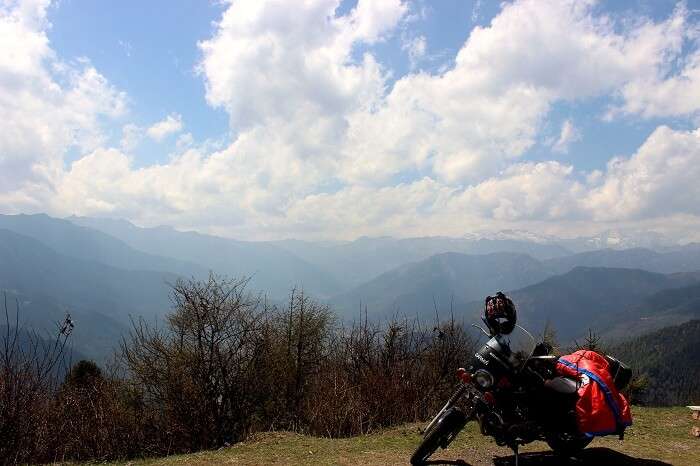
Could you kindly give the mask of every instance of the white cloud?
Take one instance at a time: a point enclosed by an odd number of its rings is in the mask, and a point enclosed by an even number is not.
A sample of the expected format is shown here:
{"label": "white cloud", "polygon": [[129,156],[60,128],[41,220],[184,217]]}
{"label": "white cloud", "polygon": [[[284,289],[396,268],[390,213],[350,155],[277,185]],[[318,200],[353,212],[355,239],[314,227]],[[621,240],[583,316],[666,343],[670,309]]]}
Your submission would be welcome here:
{"label": "white cloud", "polygon": [[119,45],[123,50],[128,59],[129,58],[131,57],[132,50],[132,46],[130,42],[121,40],[117,40]]}
{"label": "white cloud", "polygon": [[427,49],[427,39],[423,35],[409,39],[405,39],[401,48],[407,52],[411,69],[415,68],[421,60],[425,57]]}
{"label": "white cloud", "polygon": [[176,147],[178,150],[182,150],[186,149],[190,147],[194,144],[194,139],[191,133],[184,133],[179,136],[176,142]]}
{"label": "white cloud", "polygon": [[692,183],[700,174],[700,130],[684,132],[661,127],[630,158],[614,160],[602,173],[577,173],[572,166],[556,162],[518,163],[497,175],[465,188],[458,188],[428,177],[411,182],[385,186],[351,185],[336,191],[306,194],[283,200],[259,178],[229,176],[236,167],[235,149],[228,149],[206,157],[192,148],[165,165],[134,169],[128,157],[114,150],[100,150],[74,163],[55,200],[56,206],[79,205],[78,213],[92,215],[104,213],[131,218],[146,224],[170,223],[226,232],[235,236],[258,238],[272,238],[293,233],[300,236],[350,238],[365,234],[439,235],[444,234],[459,235],[468,230],[533,225],[540,231],[563,232],[582,231],[595,225],[651,227],[679,235],[688,234],[687,227],[700,217],[700,209],[696,201],[700,193]]}
{"label": "white cloud", "polygon": [[661,126],[654,131],[634,155],[629,158],[615,158],[608,163],[606,172],[599,185],[592,189],[586,201],[587,208],[595,219],[608,220],[617,218],[632,219],[650,218],[674,214],[700,215],[700,186],[697,182],[700,176],[700,128],[693,131],[675,131],[665,126]]}
{"label": "white cloud", "polygon": [[156,123],[147,129],[146,133],[155,141],[161,141],[168,136],[180,132],[183,128],[182,116],[178,114],[170,114],[164,119]]}
{"label": "white cloud", "polygon": [[[635,30],[635,40],[628,48],[628,54],[634,56],[657,57],[653,68],[632,77],[623,85],[620,92],[622,103],[611,108],[606,118],[612,118],[620,114],[638,114],[646,118],[691,115],[697,115],[700,110],[700,51],[697,47],[700,34],[697,24],[689,24],[689,13],[684,3],[679,3],[673,15],[669,20],[656,24],[647,21]],[[684,47],[689,48],[692,52],[683,57]]]}
{"label": "white cloud", "polygon": [[371,54],[366,54],[359,63],[353,63],[350,57],[353,44],[360,42],[370,43],[379,40],[396,25],[407,8],[397,0],[361,1],[347,16],[335,17],[338,0],[320,0],[291,4],[285,2],[252,0],[235,2],[226,10],[213,38],[199,44],[204,56],[200,69],[205,79],[207,100],[214,106],[226,108],[230,116],[232,128],[240,129],[263,123],[275,123],[277,119],[302,118],[311,122],[317,117],[330,119],[354,109],[368,106],[382,94],[383,82],[380,68]]}
{"label": "white cloud", "polygon": [[573,177],[573,167],[552,161],[537,163],[525,163],[512,166],[499,176],[488,179],[466,190],[461,197],[461,202],[477,210],[482,217],[492,217],[496,219],[513,221],[531,218],[555,220],[562,220],[578,215],[578,199],[585,194],[584,186]]}
{"label": "white cloud", "polygon": [[562,124],[559,137],[556,141],[553,142],[552,149],[554,152],[561,153],[568,153],[569,147],[571,144],[581,139],[580,131],[575,127],[571,119],[567,119]]}
{"label": "white cloud", "polygon": [[122,137],[120,141],[120,148],[124,151],[128,153],[132,152],[137,146],[143,138],[143,129],[133,123],[129,123],[124,125],[122,129]]}
{"label": "white cloud", "polygon": [[64,154],[70,149],[81,151],[93,150],[104,142],[101,120],[121,117],[126,111],[126,96],[117,90],[85,59],[69,64],[58,59],[49,45],[45,30],[49,26],[46,16],[48,1],[5,1],[0,6],[0,41],[3,45],[3,52],[0,56],[0,189],[3,209],[12,211],[41,209],[55,184],[62,176]]}
{"label": "white cloud", "polygon": [[697,114],[700,109],[700,52],[696,52],[687,58],[681,68],[680,72],[665,79],[660,79],[656,77],[641,78],[633,81],[626,85],[622,92],[625,99],[625,103],[616,113],[638,113],[645,117],[660,117],[679,116]]}
{"label": "white cloud", "polygon": [[656,73],[676,47],[683,34],[675,25],[686,14],[678,9],[672,18],[657,24],[646,20],[618,27],[609,17],[594,14],[593,4],[589,2],[554,2],[525,0],[504,5],[503,10],[487,27],[476,27],[458,54],[453,68],[441,74],[410,74],[397,81],[376,112],[353,113],[348,118],[350,125],[341,171],[346,181],[382,183],[404,171],[415,171],[437,177],[450,183],[471,183],[502,170],[525,153],[534,144],[542,122],[554,102],[611,94],[636,77]]}
{"label": "white cloud", "polygon": [[[658,128],[633,156],[612,161],[603,172],[580,173],[574,165],[551,161],[523,163],[522,158],[539,137],[552,105],[561,101],[581,101],[591,97],[614,96],[612,115],[691,114],[693,106],[663,96],[687,91],[692,102],[692,80],[696,50],[677,69],[669,66],[689,39],[687,12],[680,7],[667,21],[620,21],[600,14],[592,2],[525,0],[506,4],[490,25],[474,29],[448,69],[437,73],[411,72],[389,85],[389,73],[375,57],[370,46],[397,33],[409,10],[399,1],[360,1],[355,9],[339,16],[337,0],[319,0],[293,4],[281,1],[240,0],[229,5],[210,39],[199,44],[203,56],[198,70],[205,83],[207,103],[228,112],[232,138],[217,149],[197,144],[190,133],[180,134],[167,163],[137,168],[129,156],[144,130],[126,123],[119,150],[105,144],[98,118],[123,115],[125,98],[88,64],[71,67],[59,61],[47,43],[45,15],[20,21],[1,19],[0,38],[9,37],[17,60],[0,61],[0,100],[1,144],[0,166],[20,180],[12,189],[0,188],[0,206],[19,209],[26,205],[60,214],[109,215],[129,218],[143,224],[168,224],[255,239],[288,236],[352,238],[364,234],[461,234],[467,230],[532,225],[544,231],[589,228],[592,223],[622,222],[682,229],[700,215],[692,201],[700,195],[692,188],[698,167],[697,133]],[[157,141],[183,129],[181,115],[173,114],[145,131]],[[552,149],[563,153],[580,135],[572,121],[566,120]],[[659,95],[634,91],[644,76],[653,76],[662,91]],[[64,168],[62,159],[70,146],[86,155]],[[58,65],[69,84],[59,85],[46,63]],[[417,36],[414,57],[426,53]],[[12,125],[20,125],[15,138]]]}
{"label": "white cloud", "polygon": [[481,0],[476,0],[474,3],[471,14],[471,20],[474,24],[479,18],[480,12],[482,5],[482,4]]}

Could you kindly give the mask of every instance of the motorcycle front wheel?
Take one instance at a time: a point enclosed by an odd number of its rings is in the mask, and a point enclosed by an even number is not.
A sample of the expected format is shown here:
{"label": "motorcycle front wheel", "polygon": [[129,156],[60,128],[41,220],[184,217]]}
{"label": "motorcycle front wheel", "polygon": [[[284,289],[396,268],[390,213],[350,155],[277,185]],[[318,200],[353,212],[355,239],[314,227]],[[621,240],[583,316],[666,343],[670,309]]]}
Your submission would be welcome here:
{"label": "motorcycle front wheel", "polygon": [[455,407],[446,411],[425,434],[422,442],[411,457],[410,462],[413,466],[423,465],[432,454],[436,451],[438,447],[446,448],[468,422],[468,418],[462,411]]}

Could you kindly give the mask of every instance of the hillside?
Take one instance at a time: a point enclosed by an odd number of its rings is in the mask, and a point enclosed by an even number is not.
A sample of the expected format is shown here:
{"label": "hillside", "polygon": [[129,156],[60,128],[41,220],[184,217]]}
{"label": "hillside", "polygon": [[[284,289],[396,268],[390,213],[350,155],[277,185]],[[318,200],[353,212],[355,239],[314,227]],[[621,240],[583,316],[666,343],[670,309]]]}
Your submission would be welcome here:
{"label": "hillside", "polygon": [[341,314],[347,316],[365,305],[372,316],[379,317],[390,315],[396,312],[410,316],[416,315],[426,318],[435,318],[435,303],[443,317],[449,312],[451,303],[456,313],[461,313],[469,301],[480,299],[499,290],[513,289],[537,282],[548,276],[546,268],[538,261],[526,255],[509,253],[497,253],[485,255],[469,255],[454,253],[446,253],[433,256],[423,261],[406,265],[385,273],[345,294],[336,297],[331,300]]}
{"label": "hillside", "polygon": [[638,337],[611,348],[609,352],[622,360],[630,363],[634,370],[647,375],[649,385],[642,398],[647,403],[657,405],[700,404],[700,361],[698,357],[698,345],[700,341],[700,320],[692,320],[681,325],[665,328],[649,334]]}
{"label": "hillside", "polygon": [[175,282],[177,276],[166,273],[147,271],[126,271],[92,261],[81,260],[61,255],[36,240],[5,230],[0,230],[0,287],[33,296],[54,298],[56,304],[83,310],[98,311],[118,319],[127,320],[129,313],[150,317],[160,314],[169,307],[169,283]]}
{"label": "hillside", "polygon": [[109,353],[119,340],[120,335],[129,323],[129,315],[142,316],[150,320],[162,314],[170,307],[168,283],[173,283],[178,276],[164,272],[124,270],[92,261],[82,260],[62,255],[34,239],[6,230],[0,230],[0,290],[6,293],[12,314],[16,302],[20,305],[20,323],[45,331],[54,332],[54,323],[62,320],[66,311],[70,311],[76,322],[74,337],[76,348],[88,356],[101,357]]}
{"label": "hillside", "polygon": [[[63,321],[68,311],[75,325],[71,334],[69,354],[72,350],[72,358],[74,362],[79,357],[86,357],[100,362],[105,361],[113,354],[118,345],[121,338],[128,330],[128,324],[123,320],[118,320],[93,309],[85,309],[72,306],[57,304],[58,299],[51,297],[45,297],[2,290],[0,285],[1,299],[7,296],[10,325],[15,326],[15,320],[16,305],[19,304],[20,326],[29,331],[36,332],[43,340],[54,341],[57,335],[57,324]],[[0,314],[4,312],[4,304],[0,304]],[[4,314],[3,318],[0,325],[5,326]]]}
{"label": "hillside", "polygon": [[634,248],[621,250],[609,249],[595,250],[547,260],[546,265],[551,268],[553,274],[564,273],[578,266],[640,269],[660,273],[691,272],[700,270],[700,249],[692,245],[665,252],[658,252],[644,248]]}
{"label": "hillside", "polygon": [[66,220],[55,218],[42,214],[35,215],[0,215],[0,229],[5,229],[27,237],[35,239],[60,254],[79,259],[97,262],[114,267],[129,270],[148,270],[166,272],[187,276],[205,276],[208,270],[202,265],[147,253],[134,249],[121,240],[96,230],[76,225]]}
{"label": "hillside", "polygon": [[[177,275],[202,277],[208,268],[230,276],[253,275],[250,290],[260,289],[281,300],[295,284],[315,296],[328,298],[341,318],[352,318],[365,306],[371,317],[379,319],[395,314],[435,319],[435,308],[443,319],[452,309],[456,316],[478,317],[485,296],[501,290],[511,293],[520,311],[520,322],[537,333],[550,321],[562,341],[570,341],[592,328],[613,342],[697,317],[700,306],[700,273],[693,271],[700,266],[700,249],[693,244],[663,253],[645,249],[616,250],[608,249],[563,256],[567,250],[515,239],[421,238],[363,238],[349,242],[307,242],[301,241],[245,242],[165,228],[139,228],[125,221],[79,218],[68,221],[41,215],[0,215],[0,224],[7,227],[0,236],[0,286],[22,302],[30,325],[48,329],[68,308],[91,328],[98,328],[92,341],[99,353],[104,353],[128,323],[128,314],[151,317],[169,306],[167,282],[172,282]],[[454,252],[432,254],[445,249],[486,251],[490,248],[524,249],[548,260],[507,252],[477,255]],[[345,292],[337,293],[359,279],[396,264],[402,264]],[[648,270],[681,271],[670,276]],[[410,263],[403,262],[426,255],[430,257]],[[99,321],[112,322],[101,331]],[[336,274],[348,280],[335,280]]]}
{"label": "hillside", "polygon": [[[582,335],[590,328],[600,334],[615,324],[627,325],[632,320],[636,320],[638,316],[625,312],[628,308],[641,306],[645,299],[660,291],[684,286],[696,279],[694,275],[667,275],[632,269],[577,267],[567,273],[551,277],[539,283],[508,293],[518,307],[519,323],[535,331],[541,331],[547,322],[551,323],[559,338],[564,342]],[[480,303],[473,303],[471,309],[480,310]]]}
{"label": "hillside", "polygon": [[[504,253],[479,256],[448,253],[397,268],[332,299],[332,303],[343,316],[353,315],[366,306],[370,316],[381,318],[396,313],[432,319],[435,315],[435,306],[444,318],[452,307],[456,315],[478,319],[486,295],[502,290],[509,293],[518,307],[520,323],[539,333],[549,321],[564,341],[579,337],[590,328],[600,333],[611,333],[618,324],[622,330],[633,325],[636,334],[671,324],[681,311],[680,303],[663,315],[660,303],[686,299],[685,306],[691,306],[700,291],[700,274],[691,272],[664,274],[629,268],[577,267],[559,275],[553,275],[548,263],[538,261],[528,256]],[[650,320],[650,316],[658,316],[657,321]],[[689,287],[680,292],[674,290]]]}
{"label": "hillside", "polygon": [[[258,434],[246,442],[219,450],[118,464],[145,465],[188,465],[197,466],[227,464],[250,465],[270,464],[321,465],[405,465],[419,441],[419,425],[409,425],[369,435],[342,439],[317,438],[286,432]],[[691,425],[689,411],[685,408],[665,409],[634,407],[634,425],[627,430],[624,442],[620,442],[616,437],[598,438],[585,450],[574,464],[582,466],[694,466],[700,463],[700,451],[697,447],[697,440],[688,435]],[[504,466],[513,464],[513,457],[509,448],[496,446],[489,438],[481,436],[475,423],[470,423],[447,450],[440,450],[433,455],[434,464],[443,464],[440,460],[475,466]],[[521,465],[559,466],[562,458],[555,457],[544,443],[536,442],[521,448]]]}
{"label": "hillside", "polygon": [[124,220],[97,219],[82,217],[70,217],[70,222],[98,230],[117,238],[134,248],[149,253],[197,263],[216,272],[235,277],[246,276],[252,277],[251,288],[265,291],[275,298],[285,298],[294,286],[302,287],[306,290],[318,296],[330,296],[340,291],[340,284],[327,272],[282,248],[270,243],[235,240],[192,232],[181,232],[169,227],[140,228]]}
{"label": "hillside", "polygon": [[362,237],[350,242],[314,242],[294,240],[276,241],[275,244],[322,268],[335,276],[348,290],[397,267],[413,262],[422,261],[434,255],[451,252],[474,255],[479,255],[506,252],[529,255],[539,260],[564,256],[572,253],[561,246],[514,239],[460,238],[439,237],[405,238],[380,237],[376,238]]}
{"label": "hillside", "polygon": [[619,319],[620,323],[602,332],[603,336],[612,341],[618,341],[646,333],[652,332],[662,328],[700,317],[700,284],[697,280],[697,276],[693,274],[674,274],[673,277],[682,277],[686,279],[692,279],[695,283],[681,287],[659,291],[646,298],[639,303],[624,310]]}

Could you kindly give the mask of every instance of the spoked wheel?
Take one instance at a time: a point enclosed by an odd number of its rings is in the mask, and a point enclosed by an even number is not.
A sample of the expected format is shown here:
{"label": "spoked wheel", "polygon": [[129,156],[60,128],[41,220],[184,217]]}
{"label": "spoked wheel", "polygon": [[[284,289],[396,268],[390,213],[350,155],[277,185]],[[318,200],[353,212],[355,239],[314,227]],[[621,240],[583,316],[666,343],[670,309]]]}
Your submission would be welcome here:
{"label": "spoked wheel", "polygon": [[554,452],[560,455],[568,457],[573,456],[579,453],[589,445],[593,438],[588,436],[576,433],[559,433],[550,435],[546,438],[546,442]]}
{"label": "spoked wheel", "polygon": [[467,417],[462,411],[455,407],[448,410],[441,416],[424,436],[423,440],[410,459],[411,465],[415,466],[424,464],[431,455],[436,451],[438,447],[446,448],[458,434],[468,421]]}

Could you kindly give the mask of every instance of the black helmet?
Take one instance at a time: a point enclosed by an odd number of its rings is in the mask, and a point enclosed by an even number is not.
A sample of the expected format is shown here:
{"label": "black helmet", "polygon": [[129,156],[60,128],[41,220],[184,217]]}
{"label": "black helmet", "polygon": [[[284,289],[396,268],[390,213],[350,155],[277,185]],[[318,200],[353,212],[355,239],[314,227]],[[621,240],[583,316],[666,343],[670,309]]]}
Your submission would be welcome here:
{"label": "black helmet", "polygon": [[488,296],[485,300],[484,321],[488,327],[492,335],[503,334],[508,334],[512,332],[515,326],[517,319],[516,309],[512,301],[501,292],[497,292],[496,296]]}

